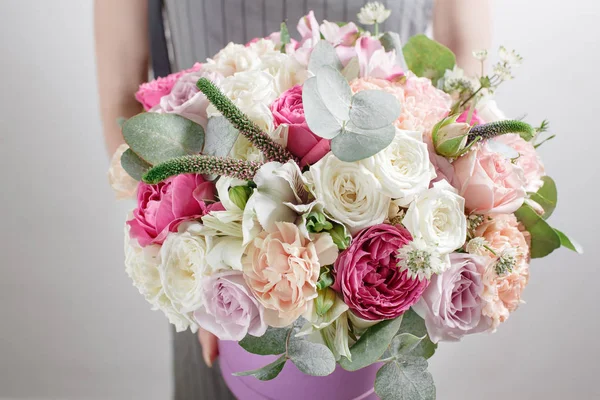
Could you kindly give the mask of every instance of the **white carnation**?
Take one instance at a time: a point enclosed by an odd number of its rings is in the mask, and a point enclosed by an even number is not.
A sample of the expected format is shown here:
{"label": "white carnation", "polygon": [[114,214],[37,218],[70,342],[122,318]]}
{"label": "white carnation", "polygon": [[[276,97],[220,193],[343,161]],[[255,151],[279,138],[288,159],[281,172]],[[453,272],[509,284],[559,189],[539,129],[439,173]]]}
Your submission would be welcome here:
{"label": "white carnation", "polygon": [[219,73],[225,77],[228,77],[238,72],[246,71],[259,68],[261,63],[260,57],[257,51],[257,48],[251,46],[247,47],[240,44],[230,43],[215,55],[212,59],[208,59],[207,62],[201,67],[205,71],[215,72]]}
{"label": "white carnation", "polygon": [[447,254],[464,245],[466,239],[467,221],[464,212],[464,200],[447,181],[443,180],[435,183],[433,187],[421,194],[410,206],[402,222],[414,238],[422,238],[429,246],[436,246],[440,254]]}
{"label": "white carnation", "polygon": [[430,183],[436,176],[435,168],[430,161],[427,144],[422,141],[422,133],[397,129],[394,139],[390,145],[372,157],[362,161],[375,175],[381,184],[383,193],[392,198],[399,200],[398,205],[408,206],[417,196],[428,188]]}
{"label": "white carnation", "polygon": [[370,170],[362,162],[344,162],[340,160],[330,153],[311,167],[306,176],[317,200],[324,205],[324,209],[331,217],[347,226],[353,234],[367,227],[381,223],[385,220],[388,215],[390,201],[390,197],[383,193],[381,184]]}

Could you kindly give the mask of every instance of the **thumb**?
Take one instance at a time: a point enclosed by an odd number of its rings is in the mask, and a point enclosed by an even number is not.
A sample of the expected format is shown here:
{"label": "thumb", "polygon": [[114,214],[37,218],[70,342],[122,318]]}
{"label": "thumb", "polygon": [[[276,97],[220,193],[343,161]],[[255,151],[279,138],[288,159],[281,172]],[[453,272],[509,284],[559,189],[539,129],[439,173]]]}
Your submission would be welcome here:
{"label": "thumb", "polygon": [[218,338],[211,333],[201,328],[200,328],[198,332],[198,339],[202,348],[202,352],[203,358],[206,364],[211,368],[218,355]]}

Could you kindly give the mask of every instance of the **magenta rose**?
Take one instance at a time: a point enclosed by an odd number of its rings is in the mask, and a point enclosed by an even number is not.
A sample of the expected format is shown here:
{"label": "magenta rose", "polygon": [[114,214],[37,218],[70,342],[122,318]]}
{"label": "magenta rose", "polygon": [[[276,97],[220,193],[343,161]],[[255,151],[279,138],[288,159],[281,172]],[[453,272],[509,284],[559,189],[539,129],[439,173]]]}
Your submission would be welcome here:
{"label": "magenta rose", "polygon": [[200,70],[201,66],[201,63],[196,63],[191,69],[186,70],[171,74],[165,77],[161,77],[141,85],[135,95],[136,99],[141,103],[146,111],[148,111],[159,103],[161,98],[170,94],[174,85],[181,76],[188,73]]}
{"label": "magenta rose", "polygon": [[410,234],[406,229],[397,226],[382,224],[364,229],[354,238],[350,247],[341,254],[334,265],[335,279],[333,289],[342,294],[344,301],[355,314],[367,320],[393,319],[404,313],[412,305],[416,303],[428,285],[428,281],[409,278],[406,270],[402,271],[398,268],[397,250],[413,240]]}
{"label": "magenta rose", "polygon": [[412,307],[424,319],[428,333],[432,341],[436,343],[441,340],[450,341],[459,341],[464,335],[487,331],[491,325],[491,319],[483,316],[482,312],[485,302],[482,298],[484,291],[483,276],[491,260],[489,257],[466,254],[453,253],[450,256],[451,268],[439,275],[433,275],[430,284],[423,294],[422,298]]}
{"label": "magenta rose", "polygon": [[193,174],[177,175],[153,186],[140,182],[138,187],[137,206],[133,213],[134,218],[127,222],[130,227],[130,236],[136,239],[141,246],[146,246],[153,243],[162,244],[169,232],[175,232],[179,224],[185,220],[196,219],[208,213],[209,211],[223,209],[220,203],[206,204],[215,200],[215,188],[213,183],[204,179],[201,175]]}
{"label": "magenta rose", "polygon": [[289,125],[287,146],[291,153],[300,158],[300,166],[303,167],[307,165],[316,163],[330,151],[330,141],[317,136],[309,129],[305,119],[302,98],[302,85],[296,85],[282,94],[271,106],[271,110],[274,118],[275,128],[281,124],[285,124]]}

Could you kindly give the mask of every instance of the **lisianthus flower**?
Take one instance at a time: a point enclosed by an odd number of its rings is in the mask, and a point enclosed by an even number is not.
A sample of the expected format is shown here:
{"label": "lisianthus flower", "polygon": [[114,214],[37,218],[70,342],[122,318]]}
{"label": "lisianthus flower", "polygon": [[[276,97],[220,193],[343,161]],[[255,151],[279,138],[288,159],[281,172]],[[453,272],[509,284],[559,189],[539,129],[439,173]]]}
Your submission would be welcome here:
{"label": "lisianthus flower", "polygon": [[196,72],[202,68],[202,64],[196,62],[192,68],[171,74],[165,77],[160,77],[141,85],[135,95],[136,99],[141,103],[146,111],[150,110],[160,102],[161,98],[170,94],[175,83],[183,76],[192,72]]}

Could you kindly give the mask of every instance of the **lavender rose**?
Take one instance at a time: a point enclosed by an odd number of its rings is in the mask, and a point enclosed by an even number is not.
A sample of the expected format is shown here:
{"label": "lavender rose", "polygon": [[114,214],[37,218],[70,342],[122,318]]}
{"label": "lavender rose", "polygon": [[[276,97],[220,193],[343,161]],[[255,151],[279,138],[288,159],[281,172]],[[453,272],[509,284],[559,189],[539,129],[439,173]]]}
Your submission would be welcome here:
{"label": "lavender rose", "polygon": [[354,238],[350,247],[341,254],[335,264],[334,269],[336,277],[333,289],[342,294],[345,302],[356,315],[367,320],[393,319],[404,313],[410,306],[415,304],[429,283],[426,279],[421,280],[409,278],[407,270],[402,271],[398,266],[397,250],[413,240],[410,233],[404,228],[383,224],[379,224],[363,230]]}
{"label": "lavender rose", "polygon": [[486,268],[491,258],[466,254],[454,253],[450,255],[451,268],[440,275],[432,276],[430,284],[417,304],[412,307],[425,321],[428,334],[433,342],[444,341],[458,341],[465,335],[484,331],[490,328],[491,320],[481,314],[485,302],[481,298],[484,289],[483,276]]}
{"label": "lavender rose", "polygon": [[255,336],[261,336],[265,333],[267,326],[263,319],[264,309],[247,287],[242,273],[237,271],[228,271],[205,278],[201,285],[202,293],[202,306],[194,312],[194,318],[200,327],[212,333],[222,340],[231,340],[238,341],[242,339],[248,334]]}

